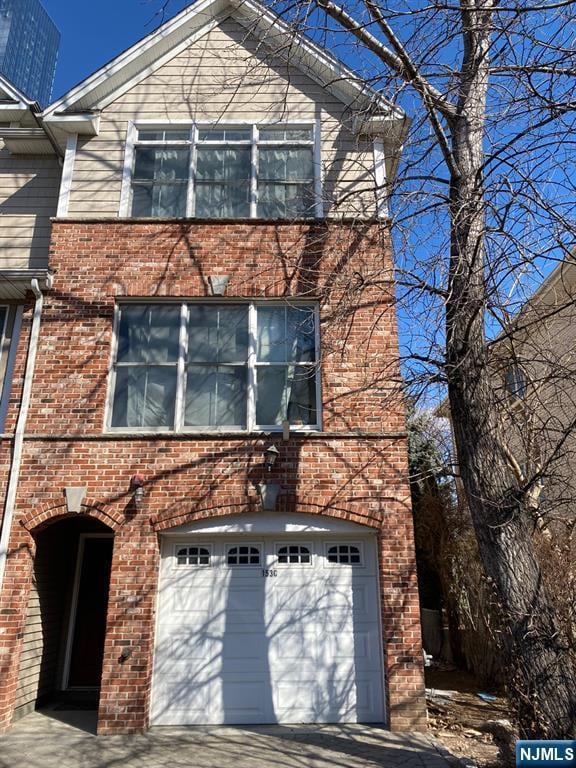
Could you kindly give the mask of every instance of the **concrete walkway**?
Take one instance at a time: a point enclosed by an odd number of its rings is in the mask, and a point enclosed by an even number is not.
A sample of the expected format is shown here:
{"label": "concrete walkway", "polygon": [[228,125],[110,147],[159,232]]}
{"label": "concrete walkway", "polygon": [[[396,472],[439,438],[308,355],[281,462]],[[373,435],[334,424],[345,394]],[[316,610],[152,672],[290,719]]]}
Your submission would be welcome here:
{"label": "concrete walkway", "polygon": [[16,723],[8,734],[0,739],[0,768],[397,768],[446,768],[453,763],[441,756],[430,739],[420,734],[396,734],[377,727],[356,725],[302,726],[172,727],[154,728],[144,735],[101,737],[94,736],[95,713],[78,711],[71,712],[48,711],[28,715]]}

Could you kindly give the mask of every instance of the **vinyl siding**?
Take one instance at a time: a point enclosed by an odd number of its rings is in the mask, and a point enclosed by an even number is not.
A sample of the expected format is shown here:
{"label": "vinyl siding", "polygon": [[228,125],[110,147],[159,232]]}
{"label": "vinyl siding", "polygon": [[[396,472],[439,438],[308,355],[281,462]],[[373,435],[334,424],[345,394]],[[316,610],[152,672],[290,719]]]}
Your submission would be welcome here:
{"label": "vinyl siding", "polygon": [[[74,169],[69,216],[118,216],[125,144],[129,120],[156,120],[161,124],[169,120],[213,121],[218,119],[250,122],[278,120],[284,122],[313,122],[319,118],[321,123],[325,212],[337,215],[373,213],[374,208],[372,141],[358,140],[344,127],[349,115],[344,105],[305,75],[263,51],[239,24],[228,19],[121,96],[102,111],[99,137],[79,140]],[[335,207],[334,202],[351,191],[362,191],[343,204]]]}
{"label": "vinyl siding", "polygon": [[48,252],[50,232],[50,217],[56,214],[61,170],[57,158],[42,156],[23,156],[11,155],[0,141],[0,269],[46,268],[48,264]]}

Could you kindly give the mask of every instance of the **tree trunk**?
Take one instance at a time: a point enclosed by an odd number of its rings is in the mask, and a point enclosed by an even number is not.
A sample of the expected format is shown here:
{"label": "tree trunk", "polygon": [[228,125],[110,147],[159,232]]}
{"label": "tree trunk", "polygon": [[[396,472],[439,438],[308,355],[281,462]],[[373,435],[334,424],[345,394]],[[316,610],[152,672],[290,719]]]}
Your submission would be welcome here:
{"label": "tree trunk", "polygon": [[457,116],[451,124],[452,151],[458,171],[451,176],[451,244],[449,286],[446,313],[448,391],[459,466],[485,570],[494,583],[511,637],[515,678],[511,682],[511,693],[519,714],[522,735],[543,738],[574,738],[576,734],[576,665],[574,654],[560,633],[535,554],[524,497],[508,468],[500,437],[502,427],[489,370],[484,325],[486,298],[484,241],[485,225],[482,178],[484,115],[486,107],[492,0],[462,0],[462,15],[465,32],[463,71]]}

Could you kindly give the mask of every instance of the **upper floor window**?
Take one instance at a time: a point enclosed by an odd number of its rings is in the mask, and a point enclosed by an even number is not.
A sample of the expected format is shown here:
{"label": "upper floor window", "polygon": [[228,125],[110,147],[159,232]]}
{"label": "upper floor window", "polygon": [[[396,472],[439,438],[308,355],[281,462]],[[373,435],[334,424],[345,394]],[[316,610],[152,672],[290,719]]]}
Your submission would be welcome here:
{"label": "upper floor window", "polygon": [[111,382],[111,427],[129,429],[167,429],[179,431],[189,429],[280,429],[284,420],[301,427],[318,428],[318,362],[316,308],[308,305],[290,304],[189,303],[185,304],[125,304],[118,308],[115,356]]}
{"label": "upper floor window", "polygon": [[256,126],[206,127],[135,128],[134,144],[128,147],[126,162],[131,169],[129,199],[125,193],[122,213],[137,217],[260,218],[289,218],[321,215],[316,187],[317,168],[314,161],[315,133],[313,127]]}
{"label": "upper floor window", "polygon": [[522,368],[517,364],[511,364],[506,371],[504,376],[506,391],[514,398],[520,400],[524,398],[526,394],[527,386],[526,376]]}

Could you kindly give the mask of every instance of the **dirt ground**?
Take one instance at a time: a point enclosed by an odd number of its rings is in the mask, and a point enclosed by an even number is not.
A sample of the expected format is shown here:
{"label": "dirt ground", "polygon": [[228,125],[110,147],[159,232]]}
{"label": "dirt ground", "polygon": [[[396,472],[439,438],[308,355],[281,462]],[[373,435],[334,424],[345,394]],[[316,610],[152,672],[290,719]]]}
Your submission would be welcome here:
{"label": "dirt ground", "polygon": [[428,726],[433,735],[455,756],[466,759],[478,768],[507,768],[515,765],[514,748],[517,734],[512,723],[512,711],[508,700],[501,692],[480,689],[472,675],[456,670],[444,670],[427,668],[426,675]]}

